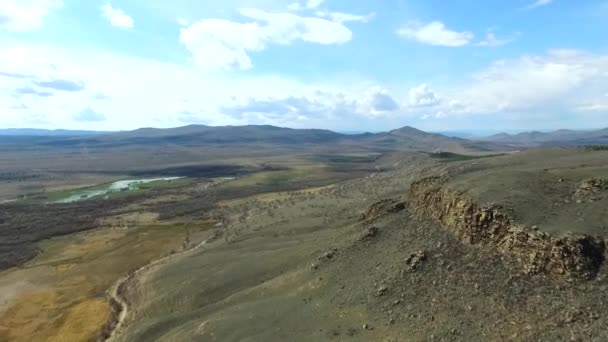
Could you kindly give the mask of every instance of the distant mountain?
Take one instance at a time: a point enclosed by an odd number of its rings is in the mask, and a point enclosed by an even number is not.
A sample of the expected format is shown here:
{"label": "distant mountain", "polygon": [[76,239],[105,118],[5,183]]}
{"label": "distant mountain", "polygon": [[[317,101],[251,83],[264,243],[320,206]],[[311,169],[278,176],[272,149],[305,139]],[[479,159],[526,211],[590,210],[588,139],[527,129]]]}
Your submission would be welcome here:
{"label": "distant mountain", "polygon": [[505,150],[505,146],[492,142],[477,142],[426,132],[410,127],[405,127],[387,132],[374,133],[344,134],[322,129],[295,129],[264,125],[232,126],[218,126],[190,125],[182,127],[165,129],[147,128],[111,133],[96,133],[49,136],[7,136],[0,138],[0,144],[26,144],[37,146],[64,148],[78,147],[101,148],[121,147],[133,145],[144,146],[155,146],[168,145],[224,147],[245,145],[249,147],[262,146],[283,147],[292,149],[311,146],[329,147],[340,150],[340,146],[383,151],[402,150],[463,152],[468,151],[488,151]]}
{"label": "distant mountain", "polygon": [[327,130],[317,129],[294,129],[278,127],[267,125],[227,126],[190,125],[182,127],[165,129],[145,128],[132,131],[114,133],[98,137],[101,143],[117,142],[135,144],[155,142],[164,143],[197,145],[204,144],[314,144],[334,142],[344,138],[344,135]]}
{"label": "distant mountain", "polygon": [[412,127],[407,126],[387,132],[368,135],[365,139],[377,144],[380,144],[387,147],[434,152],[439,151],[446,151],[459,153],[469,151],[503,151],[509,149],[502,145],[490,142],[480,142],[453,137],[449,137],[441,134],[422,131]]}
{"label": "distant mountain", "polygon": [[608,128],[597,130],[571,130],[563,129],[550,132],[542,132],[536,131],[526,132],[510,135],[512,134],[502,133],[479,139],[479,140],[524,147],[551,147],[549,146],[559,147],[593,145],[608,145]]}
{"label": "distant mountain", "polygon": [[[450,137],[455,137],[469,139],[477,139],[481,137],[486,137],[494,134],[501,133],[501,132],[493,130],[448,130],[444,131],[439,131],[433,132]],[[515,132],[510,132],[513,133]]]}
{"label": "distant mountain", "polygon": [[106,134],[110,132],[93,131],[81,130],[61,130],[63,129],[55,130],[40,129],[18,128],[10,128],[8,129],[0,129],[0,135],[5,136],[84,136]]}

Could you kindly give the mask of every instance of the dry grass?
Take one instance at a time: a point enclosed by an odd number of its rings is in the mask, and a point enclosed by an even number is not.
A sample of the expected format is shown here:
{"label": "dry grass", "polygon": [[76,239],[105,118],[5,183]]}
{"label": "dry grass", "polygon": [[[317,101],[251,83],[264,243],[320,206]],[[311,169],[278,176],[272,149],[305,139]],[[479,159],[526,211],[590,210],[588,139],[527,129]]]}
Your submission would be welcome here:
{"label": "dry grass", "polygon": [[295,191],[290,191],[274,192],[259,194],[231,200],[220,201],[217,205],[224,206],[237,206],[241,204],[247,203],[248,201],[255,200],[262,202],[267,203],[275,201],[284,200],[288,199],[294,196],[305,195],[311,195],[316,194],[324,190],[335,188],[335,185],[330,185],[326,186],[309,188],[304,189]]}
{"label": "dry grass", "polygon": [[[110,316],[110,308],[105,296],[105,291],[122,275],[147,263],[171,252],[180,249],[187,236],[195,236],[197,232],[206,229],[207,224],[197,226],[175,225],[164,225],[148,226],[126,230],[104,229],[47,240],[40,244],[44,253],[20,269],[14,269],[3,272],[2,278],[7,281],[0,283],[0,303],[4,303],[4,310],[0,312],[0,341],[85,341],[93,339]],[[18,288],[11,285],[19,282],[29,285]]]}

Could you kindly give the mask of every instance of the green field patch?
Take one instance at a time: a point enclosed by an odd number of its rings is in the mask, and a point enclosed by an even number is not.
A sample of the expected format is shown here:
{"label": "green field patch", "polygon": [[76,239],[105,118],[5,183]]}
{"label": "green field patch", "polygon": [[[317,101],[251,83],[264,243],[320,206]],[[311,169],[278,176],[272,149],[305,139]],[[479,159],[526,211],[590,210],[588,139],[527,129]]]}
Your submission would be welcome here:
{"label": "green field patch", "polygon": [[437,153],[430,153],[429,156],[433,158],[438,159],[449,162],[459,161],[463,161],[479,159],[502,156],[506,154],[501,154],[479,155],[465,155],[448,152],[439,152]]}
{"label": "green field patch", "polygon": [[348,154],[340,154],[336,155],[332,154],[322,155],[318,155],[317,158],[322,161],[329,163],[369,163],[374,162],[382,155],[378,153],[350,153]]}
{"label": "green field patch", "polygon": [[608,151],[608,145],[593,145],[589,146],[585,146],[585,150],[590,151]]}
{"label": "green field patch", "polygon": [[190,178],[168,178],[164,179],[158,179],[124,180],[111,183],[106,183],[94,186],[60,191],[45,192],[22,198],[25,200],[36,203],[38,202],[53,203],[69,203],[93,199],[112,199],[123,198],[132,195],[138,194],[145,191],[166,189],[187,186],[194,181]]}

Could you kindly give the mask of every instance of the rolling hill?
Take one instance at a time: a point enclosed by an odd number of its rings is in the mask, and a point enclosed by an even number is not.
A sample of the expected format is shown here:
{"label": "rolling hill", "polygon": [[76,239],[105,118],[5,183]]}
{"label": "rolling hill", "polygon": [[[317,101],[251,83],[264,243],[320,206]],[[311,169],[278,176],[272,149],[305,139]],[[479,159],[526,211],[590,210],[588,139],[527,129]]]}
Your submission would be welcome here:
{"label": "rolling hill", "polygon": [[[60,148],[109,148],[113,147],[167,145],[190,146],[240,146],[271,145],[275,147],[301,148],[307,146],[323,146],[332,147],[339,146],[382,151],[401,150],[414,150],[432,152],[440,150],[460,153],[467,152],[495,151],[509,149],[502,145],[491,141],[478,142],[426,132],[407,126],[387,132],[355,134],[343,134],[321,129],[295,129],[264,125],[232,126],[220,126],[190,125],[182,127],[165,129],[146,128],[130,131],[100,134],[84,133],[78,134],[82,131],[64,131],[63,135],[56,131],[54,135],[44,135],[37,134],[28,136],[21,134],[0,138],[0,144],[27,144]],[[26,133],[30,130],[25,130],[20,133]]]}
{"label": "rolling hill", "polygon": [[597,130],[571,130],[563,129],[550,132],[541,132],[537,131],[525,132],[517,134],[513,134],[502,133],[479,139],[479,140],[524,147],[559,147],[574,146],[597,145],[603,145],[608,144],[608,128]]}

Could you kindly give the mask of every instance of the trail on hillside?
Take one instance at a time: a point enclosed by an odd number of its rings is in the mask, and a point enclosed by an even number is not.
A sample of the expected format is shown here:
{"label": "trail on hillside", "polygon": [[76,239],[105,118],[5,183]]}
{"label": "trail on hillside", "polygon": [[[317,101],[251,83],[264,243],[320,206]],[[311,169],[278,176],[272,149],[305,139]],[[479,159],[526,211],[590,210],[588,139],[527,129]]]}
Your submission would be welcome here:
{"label": "trail on hillside", "polygon": [[[125,291],[134,280],[141,274],[160,264],[175,258],[186,255],[195,251],[217,237],[218,235],[214,234],[200,243],[188,249],[178,253],[171,254],[153,261],[118,279],[114,284],[107,292],[111,304],[113,308],[114,314],[112,318],[104,328],[98,341],[109,342],[115,341],[118,333],[121,329],[128,314],[129,308],[128,303],[125,297]],[[263,211],[249,216],[248,219],[266,212]],[[225,230],[227,230],[226,223],[224,222]]]}
{"label": "trail on hillside", "polygon": [[125,295],[125,291],[129,284],[142,273],[149,270],[159,264],[174,258],[188,254],[198,249],[216,237],[215,234],[200,243],[188,249],[178,253],[171,254],[151,262],[124,276],[118,279],[112,287],[107,292],[115,313],[105,329],[110,330],[107,332],[102,334],[102,336],[98,340],[108,342],[114,341],[124,322],[128,314],[129,307]]}

